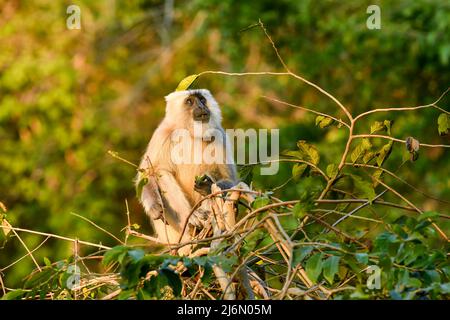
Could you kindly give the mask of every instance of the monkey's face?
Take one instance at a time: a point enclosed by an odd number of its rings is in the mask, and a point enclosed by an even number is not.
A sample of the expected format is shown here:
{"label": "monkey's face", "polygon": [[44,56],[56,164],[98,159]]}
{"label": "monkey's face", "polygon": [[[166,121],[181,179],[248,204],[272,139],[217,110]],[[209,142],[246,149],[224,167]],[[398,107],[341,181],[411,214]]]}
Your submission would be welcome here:
{"label": "monkey's face", "polygon": [[[192,136],[200,137],[210,129],[221,128],[221,113],[220,108],[214,98],[208,90],[204,89],[191,89],[193,90],[176,91],[166,96],[166,114],[165,121],[170,122],[173,127],[187,129],[191,132]],[[200,134],[195,133],[193,128],[200,128],[201,132]]]}
{"label": "monkey's face", "polygon": [[207,105],[207,99],[200,93],[193,93],[187,97],[184,101],[185,106],[192,113],[192,120],[204,123],[209,122],[211,115],[211,113]]}

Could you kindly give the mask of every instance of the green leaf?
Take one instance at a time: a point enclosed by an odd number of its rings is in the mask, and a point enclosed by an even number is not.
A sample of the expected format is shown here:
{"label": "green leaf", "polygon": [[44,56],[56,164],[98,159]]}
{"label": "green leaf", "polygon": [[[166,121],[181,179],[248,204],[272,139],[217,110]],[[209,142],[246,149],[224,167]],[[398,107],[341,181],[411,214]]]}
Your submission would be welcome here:
{"label": "green leaf", "polygon": [[326,169],[327,176],[331,179],[337,178],[336,177],[338,173],[338,166],[336,164],[332,163],[333,164],[329,164]]}
{"label": "green leaf", "polygon": [[295,204],[292,210],[293,216],[298,219],[299,219],[303,218],[308,212],[310,208],[311,209],[310,205],[308,203],[298,202],[299,203]]}
{"label": "green leaf", "polygon": [[329,284],[333,284],[335,275],[338,271],[339,267],[339,263],[340,257],[336,256],[330,256],[324,261],[323,266],[323,274],[324,278],[328,281]]}
{"label": "green leaf", "polygon": [[181,91],[188,90],[189,88],[199,76],[200,75],[195,74],[187,77],[180,81],[179,85],[177,86],[176,91]]}
{"label": "green leaf", "polygon": [[175,297],[179,297],[181,293],[182,287],[182,283],[179,276],[172,270],[168,268],[164,268],[159,271],[159,276],[167,278],[165,280],[167,284],[171,287],[175,296]]}
{"label": "green leaf", "polygon": [[372,146],[370,142],[367,138],[363,138],[360,144],[356,146],[351,155],[351,159],[353,163],[354,163],[366,153]]}
{"label": "green leaf", "polygon": [[26,291],[20,289],[18,290],[11,291],[7,293],[1,297],[1,300],[20,300],[26,292]]}
{"label": "green leaf", "polygon": [[280,153],[282,154],[282,155],[296,158],[301,160],[302,158],[303,160],[303,153],[298,150],[286,150]]}
{"label": "green leaf", "polygon": [[406,284],[408,287],[419,288],[422,286],[422,282],[419,279],[410,277],[407,282]]}
{"label": "green leaf", "polygon": [[425,213],[419,215],[418,217],[418,221],[422,221],[429,218],[434,218],[439,216],[439,213],[435,211],[426,211],[428,212],[423,212]]}
{"label": "green leaf", "polygon": [[357,253],[356,252],[355,257],[358,262],[362,264],[367,265],[368,261],[369,261],[368,258],[369,258],[367,253]]}
{"label": "green leaf", "polygon": [[352,178],[354,182],[354,186],[355,186],[357,192],[369,200],[369,202],[373,202],[372,201],[376,196],[376,194],[373,185],[369,182],[364,180],[360,177],[355,175],[351,175]]}
{"label": "green leaf", "polygon": [[51,261],[46,257],[44,257],[43,260],[44,260],[44,264],[49,267],[51,267]]}
{"label": "green leaf", "polygon": [[386,128],[386,130],[389,136],[390,134],[391,136],[391,129],[392,121],[388,120],[384,120],[384,124]]}
{"label": "green leaf", "polygon": [[294,180],[298,181],[298,180],[303,174],[307,167],[307,164],[301,163],[297,163],[293,166],[292,171],[292,175]]}
{"label": "green leaf", "polygon": [[363,163],[366,164],[372,160],[376,155],[376,153],[371,151],[367,151],[364,155],[362,159]]}
{"label": "green leaf", "polygon": [[135,262],[137,262],[141,260],[145,255],[145,252],[143,250],[139,249],[129,250],[128,253],[129,257]]}
{"label": "green leaf", "polygon": [[311,246],[299,246],[301,247],[296,247],[293,252],[293,265],[294,267],[301,263],[312,251],[315,248]]}
{"label": "green leaf", "polygon": [[109,250],[104,254],[102,263],[105,266],[111,263],[116,262],[121,262],[119,258],[122,257],[123,260],[123,258],[129,249],[128,247],[124,246],[115,246]]}
{"label": "green leaf", "polygon": [[136,194],[138,198],[141,198],[143,188],[148,182],[148,177],[144,176],[141,176],[138,183],[136,186]]}
{"label": "green leaf", "polygon": [[385,129],[385,126],[383,122],[379,121],[376,121],[371,125],[370,130],[370,134],[372,134],[376,132],[381,131]]}
{"label": "green leaf", "polygon": [[317,283],[317,279],[318,279],[322,271],[323,267],[322,253],[316,253],[308,259],[305,266],[305,270],[308,276],[313,283]]}
{"label": "green leaf", "polygon": [[450,294],[450,282],[448,282],[440,285],[440,290],[441,288],[442,293],[446,294]]}
{"label": "green leaf", "polygon": [[449,117],[447,114],[443,113],[441,113],[438,118],[438,131],[441,136],[448,134],[450,127],[450,122]]}
{"label": "green leaf", "polygon": [[297,146],[302,155],[304,160],[307,160],[312,163],[316,165],[318,164],[320,160],[320,156],[318,152],[316,147],[307,143],[306,141],[302,140],[301,140],[297,142]]}
{"label": "green leaf", "polygon": [[325,128],[331,125],[334,121],[332,118],[320,115],[316,117],[315,123],[317,126],[318,124],[320,128]]}
{"label": "green leaf", "polygon": [[393,141],[390,141],[382,147],[378,153],[378,155],[376,161],[379,167],[381,167],[384,162],[389,156],[391,152],[393,143]]}
{"label": "green leaf", "polygon": [[270,199],[269,198],[265,196],[260,196],[262,197],[257,197],[252,203],[252,208],[254,209],[258,209],[263,207],[269,204],[270,203]]}

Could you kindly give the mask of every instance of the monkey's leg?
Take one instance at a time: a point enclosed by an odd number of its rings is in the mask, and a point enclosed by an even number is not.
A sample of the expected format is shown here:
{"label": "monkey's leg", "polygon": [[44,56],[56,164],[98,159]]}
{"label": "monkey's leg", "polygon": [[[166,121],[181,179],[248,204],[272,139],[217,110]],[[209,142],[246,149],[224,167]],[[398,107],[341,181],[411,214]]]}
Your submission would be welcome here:
{"label": "monkey's leg", "polygon": [[[160,171],[158,181],[164,202],[165,216],[166,221],[176,230],[181,233],[183,227],[191,211],[191,206],[174,176],[170,172],[164,171]],[[202,226],[195,214],[192,214],[189,219],[189,223],[197,227],[201,227]]]}

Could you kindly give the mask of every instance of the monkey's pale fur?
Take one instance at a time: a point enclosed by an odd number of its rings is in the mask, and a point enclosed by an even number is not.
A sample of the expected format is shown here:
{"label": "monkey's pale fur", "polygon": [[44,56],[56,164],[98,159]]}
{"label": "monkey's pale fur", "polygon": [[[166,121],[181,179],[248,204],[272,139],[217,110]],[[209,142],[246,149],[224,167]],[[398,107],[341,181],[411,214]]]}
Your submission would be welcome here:
{"label": "monkey's pale fur", "polygon": [[[222,117],[219,106],[209,91],[204,89],[173,92],[165,97],[166,103],[165,117],[155,131],[142,158],[139,168],[149,172],[147,184],[143,187],[140,200],[146,212],[151,219],[158,238],[164,242],[174,243],[178,242],[184,224],[193,207],[202,197],[194,188],[196,177],[207,174],[215,180],[228,180],[236,184],[236,169],[232,159],[225,159],[232,154],[221,124]],[[221,144],[216,146],[223,151],[223,159],[218,163],[207,164],[203,162],[199,164],[191,163],[176,164],[172,160],[171,155],[174,145],[171,134],[178,129],[185,129],[189,130],[192,145],[195,139],[200,139],[203,148],[210,144]],[[210,112],[209,120],[202,124],[202,130],[200,136],[194,136],[194,129],[193,110],[186,105],[187,98],[195,94],[206,99],[206,105]],[[205,219],[208,212],[200,208],[189,220],[188,229],[199,223],[198,219]],[[207,129],[218,129],[222,135],[222,139],[216,139],[208,142]],[[184,233],[182,241],[189,240],[189,229]]]}

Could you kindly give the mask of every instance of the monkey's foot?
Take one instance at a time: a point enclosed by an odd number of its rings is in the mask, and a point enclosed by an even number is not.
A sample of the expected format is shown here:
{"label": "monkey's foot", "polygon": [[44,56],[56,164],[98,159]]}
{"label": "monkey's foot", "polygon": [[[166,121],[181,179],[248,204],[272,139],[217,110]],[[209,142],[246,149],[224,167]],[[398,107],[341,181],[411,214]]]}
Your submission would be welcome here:
{"label": "monkey's foot", "polygon": [[203,229],[207,223],[208,220],[211,213],[210,211],[202,208],[198,208],[191,216],[189,219],[189,224],[193,226],[197,229]]}

